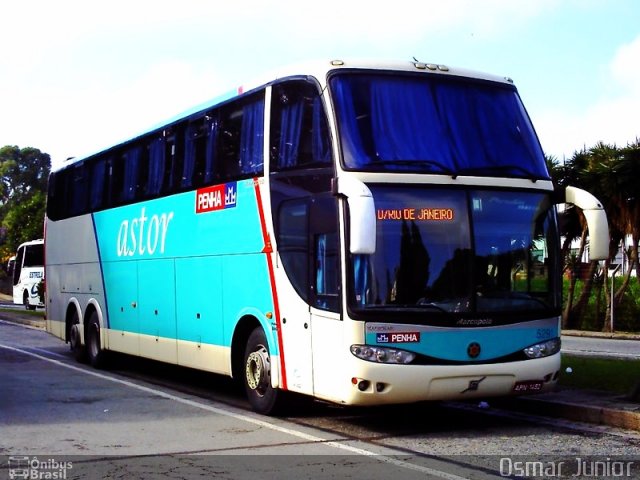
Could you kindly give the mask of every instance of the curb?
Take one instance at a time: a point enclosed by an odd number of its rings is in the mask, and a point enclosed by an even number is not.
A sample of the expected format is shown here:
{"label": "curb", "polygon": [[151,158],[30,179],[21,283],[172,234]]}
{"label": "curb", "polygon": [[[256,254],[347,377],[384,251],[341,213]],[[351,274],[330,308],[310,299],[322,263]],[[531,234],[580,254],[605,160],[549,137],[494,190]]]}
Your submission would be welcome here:
{"label": "curb", "polygon": [[620,401],[620,405],[615,408],[601,405],[580,403],[581,395],[580,391],[576,391],[576,398],[574,402],[550,398],[544,398],[544,394],[539,396],[523,397],[515,399],[518,411],[565,419],[573,421],[602,425],[629,430],[640,431],[640,404],[627,404],[624,397],[617,397]]}
{"label": "curb", "polygon": [[600,338],[609,339],[637,340],[640,340],[640,334],[625,332],[597,332],[593,331],[571,330],[562,330],[561,335],[580,337]]}
{"label": "curb", "polygon": [[13,312],[9,313],[4,312],[0,311],[0,320],[10,323],[25,325],[42,330],[46,330],[46,320],[36,318],[31,316],[25,315],[21,315]]}

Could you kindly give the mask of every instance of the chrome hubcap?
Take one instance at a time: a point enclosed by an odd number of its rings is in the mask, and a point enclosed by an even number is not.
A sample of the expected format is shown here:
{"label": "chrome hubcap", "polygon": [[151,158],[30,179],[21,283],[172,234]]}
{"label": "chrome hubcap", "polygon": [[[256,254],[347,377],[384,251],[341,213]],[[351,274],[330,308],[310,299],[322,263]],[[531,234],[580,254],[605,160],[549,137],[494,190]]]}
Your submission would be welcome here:
{"label": "chrome hubcap", "polygon": [[270,369],[270,362],[267,350],[262,345],[258,350],[251,352],[247,358],[245,369],[245,373],[247,384],[251,390],[257,391],[255,392],[262,396],[266,391],[269,385]]}

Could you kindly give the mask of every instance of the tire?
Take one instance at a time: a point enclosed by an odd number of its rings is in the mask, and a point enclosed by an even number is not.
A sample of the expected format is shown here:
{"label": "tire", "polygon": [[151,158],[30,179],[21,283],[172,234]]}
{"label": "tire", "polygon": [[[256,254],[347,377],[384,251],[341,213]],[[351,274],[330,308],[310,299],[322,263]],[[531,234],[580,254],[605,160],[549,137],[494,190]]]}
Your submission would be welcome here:
{"label": "tire", "polygon": [[104,368],[106,364],[106,352],[101,348],[100,333],[100,327],[97,314],[94,310],[91,314],[88,320],[85,335],[86,352],[89,363],[95,368]]}
{"label": "tire", "polygon": [[35,310],[36,308],[35,306],[31,306],[29,303],[29,295],[27,290],[26,289],[23,293],[23,305],[24,305],[26,310]]}
{"label": "tire", "polygon": [[85,345],[82,344],[80,336],[80,327],[78,319],[77,314],[74,314],[70,328],[69,335],[69,339],[70,349],[75,359],[79,362],[83,363],[87,361],[86,350]]}
{"label": "tire", "polygon": [[273,388],[271,384],[271,359],[265,334],[261,327],[257,327],[252,332],[248,338],[244,356],[243,381],[247,397],[252,409],[256,412],[267,415],[272,415],[278,412],[283,405],[284,392]]}

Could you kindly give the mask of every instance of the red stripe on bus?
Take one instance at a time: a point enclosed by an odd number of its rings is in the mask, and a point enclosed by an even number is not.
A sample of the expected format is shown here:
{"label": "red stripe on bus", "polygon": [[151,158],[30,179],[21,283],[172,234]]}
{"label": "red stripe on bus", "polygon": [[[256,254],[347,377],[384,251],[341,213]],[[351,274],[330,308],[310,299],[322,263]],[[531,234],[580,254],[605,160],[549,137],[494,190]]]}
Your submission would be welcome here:
{"label": "red stripe on bus", "polygon": [[287,384],[285,364],[285,357],[283,345],[282,330],[278,298],[276,289],[275,276],[271,254],[272,250],[271,243],[265,220],[263,205],[259,189],[259,183],[258,178],[254,178],[254,185],[262,233],[265,245],[263,251],[266,256],[273,299],[277,331],[277,336],[279,352],[281,386],[285,391],[287,388]]}

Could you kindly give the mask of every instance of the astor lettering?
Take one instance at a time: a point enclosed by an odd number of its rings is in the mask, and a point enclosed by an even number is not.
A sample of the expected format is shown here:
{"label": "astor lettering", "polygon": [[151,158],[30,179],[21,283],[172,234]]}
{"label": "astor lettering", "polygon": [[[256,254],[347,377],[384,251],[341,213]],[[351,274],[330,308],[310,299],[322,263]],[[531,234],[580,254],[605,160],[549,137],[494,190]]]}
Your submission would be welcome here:
{"label": "astor lettering", "polygon": [[140,255],[153,255],[157,252],[163,254],[165,250],[167,233],[170,223],[174,216],[174,212],[169,212],[158,214],[154,214],[150,217],[147,217],[144,206],[138,217],[122,221],[119,229],[117,241],[117,253],[118,257]]}

